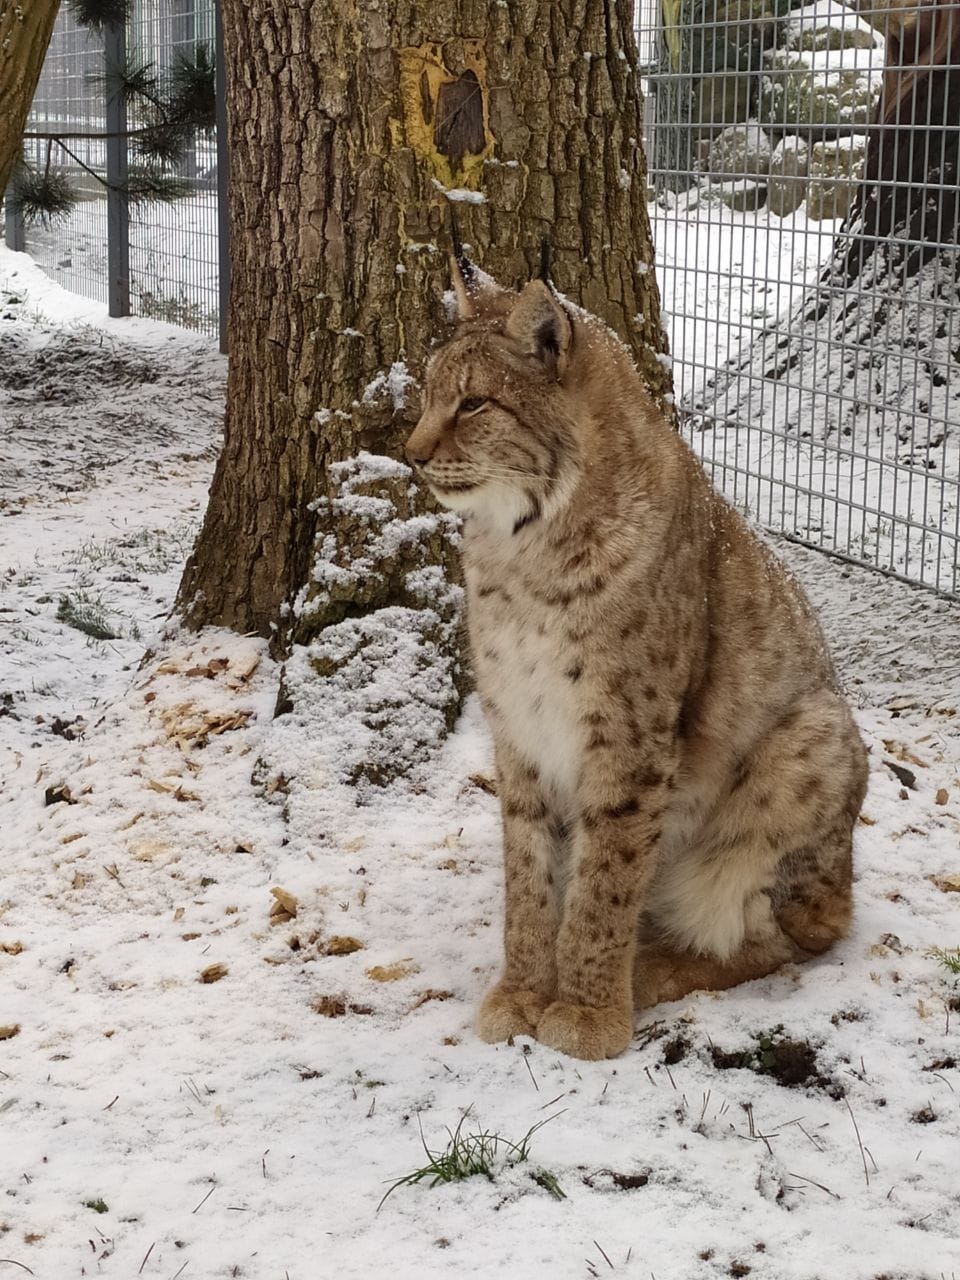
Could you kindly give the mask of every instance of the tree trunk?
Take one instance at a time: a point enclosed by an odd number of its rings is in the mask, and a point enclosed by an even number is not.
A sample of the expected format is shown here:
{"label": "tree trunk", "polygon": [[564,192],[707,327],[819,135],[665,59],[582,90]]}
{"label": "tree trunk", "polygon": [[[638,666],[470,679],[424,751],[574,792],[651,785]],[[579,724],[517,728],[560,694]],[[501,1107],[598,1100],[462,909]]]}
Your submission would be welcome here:
{"label": "tree trunk", "polygon": [[12,0],[0,0],[0,195],[5,191],[20,156],[24,131],[59,8],[59,0],[33,0],[29,3]]}
{"label": "tree trunk", "polygon": [[524,281],[536,268],[542,236],[550,236],[557,287],[611,323],[631,347],[650,388],[662,397],[670,390],[645,204],[646,181],[631,4],[608,0],[440,0],[293,5],[274,0],[223,0],[230,124],[232,267],[225,439],[202,532],[181,583],[180,606],[189,625],[217,624],[267,635],[291,631],[288,607],[309,577],[317,536],[336,523],[330,465],[364,450],[396,456],[417,415],[415,382],[431,340],[443,331],[442,295],[448,286],[448,205],[454,200],[464,241],[482,267],[505,283]]}

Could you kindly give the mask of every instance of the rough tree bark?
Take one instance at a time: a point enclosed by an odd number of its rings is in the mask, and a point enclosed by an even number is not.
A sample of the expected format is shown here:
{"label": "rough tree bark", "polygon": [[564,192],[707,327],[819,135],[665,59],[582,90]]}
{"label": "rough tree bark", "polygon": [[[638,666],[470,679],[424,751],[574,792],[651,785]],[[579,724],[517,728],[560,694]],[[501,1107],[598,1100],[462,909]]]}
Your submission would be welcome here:
{"label": "rough tree bark", "polygon": [[0,195],[5,191],[20,155],[24,130],[60,5],[59,0],[0,0]]}
{"label": "rough tree bark", "polygon": [[892,10],[888,18],[886,68],[877,120],[870,134],[863,184],[816,286],[788,313],[774,321],[750,347],[739,353],[692,403],[706,427],[753,423],[782,387],[779,426],[821,439],[841,433],[859,440],[888,435],[894,448],[908,444],[920,469],[960,420],[960,338],[955,321],[960,293],[960,6],[941,0],[921,0],[912,11]]}
{"label": "rough tree bark", "polygon": [[232,275],[225,440],[201,534],[181,584],[180,607],[189,625],[217,624],[265,635],[289,632],[287,608],[308,577],[319,525],[331,516],[331,465],[362,450],[395,456],[418,413],[413,385],[430,341],[443,329],[442,294],[447,287],[448,203],[452,192],[465,242],[480,265],[505,282],[524,281],[536,268],[542,236],[552,239],[554,279],[561,290],[611,323],[630,345],[652,390],[662,396],[670,389],[645,203],[646,180],[631,3],[600,0],[344,0],[336,5],[274,0],[223,0],[230,123]]}

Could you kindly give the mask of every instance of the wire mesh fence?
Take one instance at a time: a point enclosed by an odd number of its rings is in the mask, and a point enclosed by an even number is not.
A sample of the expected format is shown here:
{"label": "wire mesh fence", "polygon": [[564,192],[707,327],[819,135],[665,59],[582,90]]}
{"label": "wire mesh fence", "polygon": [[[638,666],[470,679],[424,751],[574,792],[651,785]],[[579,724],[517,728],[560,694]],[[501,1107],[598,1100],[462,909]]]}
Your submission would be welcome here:
{"label": "wire mesh fence", "polygon": [[106,180],[106,149],[104,140],[85,136],[64,138],[62,145],[36,135],[56,132],[86,135],[105,132],[106,108],[104,88],[97,78],[103,71],[104,52],[103,39],[77,23],[70,8],[61,8],[35,96],[24,142],[25,157],[36,169],[54,168],[68,173],[80,198],[72,214],[45,226],[36,226],[23,234],[24,247],[63,287],[107,303],[108,296],[107,219],[106,189],[98,178]]}
{"label": "wire mesh fence", "polygon": [[957,247],[960,120],[960,5],[931,3],[878,9],[826,0],[792,6],[780,0],[664,0],[639,41],[647,56],[648,131],[654,239],[684,433],[729,496],[769,528],[955,596],[960,594],[960,254]]}
{"label": "wire mesh fence", "polygon": [[[111,179],[108,135],[115,126],[102,78],[111,59],[123,58],[131,66],[146,66],[159,78],[168,74],[179,52],[190,53],[201,43],[213,49],[215,38],[214,0],[134,0],[125,32],[97,34],[78,24],[70,9],[63,6],[58,17],[28,123],[24,149],[27,160],[38,170],[50,165],[64,172],[80,198],[72,212],[49,223],[24,229],[20,237],[23,246],[62,286],[111,305],[112,312],[158,318],[209,334],[219,332],[220,276],[223,251],[218,234],[218,158],[216,137],[201,130],[190,139],[177,170],[189,193],[173,203],[116,201],[117,223],[111,228],[108,212]],[[55,132],[58,140],[36,136]]]}
{"label": "wire mesh fence", "polygon": [[[176,203],[148,205],[134,211],[129,232],[131,306],[140,314],[214,334],[218,329],[219,284],[218,279],[217,158],[215,139],[198,132],[179,167],[179,176],[188,182],[192,193]],[[180,53],[189,55],[199,42],[213,48],[215,37],[213,0],[134,0],[126,34],[127,56],[137,65],[148,63],[165,72]]]}
{"label": "wire mesh fence", "polygon": [[[653,235],[683,432],[731,499],[771,529],[951,595],[960,596],[960,254],[957,243],[960,202],[960,5],[925,1],[876,8],[857,0],[637,0],[638,47],[645,84]],[[128,290],[133,312],[215,333],[222,304],[217,277],[225,252],[216,140],[199,133],[181,166],[191,194],[173,205],[145,205],[129,222]],[[104,142],[74,141],[66,162],[88,196],[67,221],[29,233],[26,246],[62,284],[91,296],[106,297],[109,262],[105,200],[90,171],[104,176],[108,159]],[[104,129],[105,103],[89,74],[102,66],[103,49],[62,10],[31,117],[31,131]],[[135,0],[125,35],[128,56],[163,69],[182,48],[215,39],[213,0]],[[46,163],[46,142],[31,141],[33,163]]]}

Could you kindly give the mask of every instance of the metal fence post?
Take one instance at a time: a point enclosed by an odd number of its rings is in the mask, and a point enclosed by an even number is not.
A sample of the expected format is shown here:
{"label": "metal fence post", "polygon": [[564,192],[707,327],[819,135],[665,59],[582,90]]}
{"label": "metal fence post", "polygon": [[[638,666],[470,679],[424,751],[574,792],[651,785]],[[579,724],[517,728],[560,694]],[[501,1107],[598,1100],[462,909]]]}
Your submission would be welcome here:
{"label": "metal fence post", "polygon": [[7,247],[15,251],[26,252],[26,244],[25,227],[22,217],[8,202],[5,206],[4,227],[4,237]]}
{"label": "metal fence post", "polygon": [[[126,106],[120,94],[110,92],[109,83],[106,99],[106,166],[108,187],[107,195],[108,269],[108,306],[110,316],[126,316],[130,314],[129,227],[129,203],[125,190],[128,174]],[[124,26],[120,24],[104,27],[104,64],[107,75],[124,64],[126,56],[126,34]]]}
{"label": "metal fence post", "polygon": [[226,73],[221,4],[218,0],[215,6],[216,81],[216,139],[217,163],[219,293],[219,340],[221,352],[228,352],[228,320],[230,289],[230,248],[228,124],[226,94]]}

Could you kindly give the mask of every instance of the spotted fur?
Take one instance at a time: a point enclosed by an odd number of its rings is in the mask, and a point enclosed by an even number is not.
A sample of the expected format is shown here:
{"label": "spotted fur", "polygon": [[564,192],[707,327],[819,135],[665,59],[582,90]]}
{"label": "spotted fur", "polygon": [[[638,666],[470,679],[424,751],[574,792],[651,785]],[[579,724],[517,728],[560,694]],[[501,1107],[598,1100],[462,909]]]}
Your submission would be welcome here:
{"label": "spotted fur", "polygon": [[494,736],[504,838],[506,909],[504,972],[481,1006],[478,1031],[488,1041],[525,1033],[576,1057],[600,1058],[621,1053],[632,1036],[634,1008],[754,978],[826,950],[850,924],[852,831],[865,789],[866,753],[834,675],[821,631],[798,585],[707,481],[693,455],[652,402],[625,348],[606,327],[534,281],[517,294],[456,278],[461,324],[428,363],[422,415],[406,451],[439,499],[465,516],[463,546],[469,625],[479,693]]}

